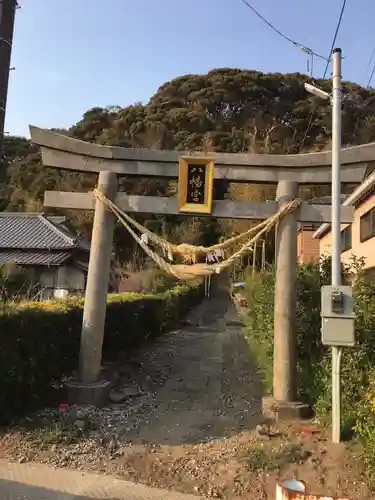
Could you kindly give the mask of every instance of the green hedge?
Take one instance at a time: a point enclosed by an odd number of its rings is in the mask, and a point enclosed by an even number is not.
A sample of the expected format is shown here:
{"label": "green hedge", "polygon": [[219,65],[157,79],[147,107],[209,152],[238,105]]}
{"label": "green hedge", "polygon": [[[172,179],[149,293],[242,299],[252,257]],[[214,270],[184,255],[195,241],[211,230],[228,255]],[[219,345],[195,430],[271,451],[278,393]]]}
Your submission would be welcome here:
{"label": "green hedge", "polygon": [[[344,267],[344,279],[351,278],[355,298],[356,330],[356,347],[344,349],[342,360],[342,420],[344,432],[355,432],[364,444],[365,456],[375,479],[375,282],[367,279],[361,268],[364,262],[353,260],[352,265]],[[319,264],[299,266],[297,276],[297,299],[296,330],[297,336],[298,390],[300,398],[314,407],[322,423],[330,423],[331,395],[331,349],[321,344],[320,292],[321,286],[330,282],[330,263],[328,259]],[[245,319],[245,334],[253,357],[263,371],[266,388],[271,392],[273,373],[273,313],[275,270],[270,269],[253,277],[249,276],[246,286],[248,309]]]}
{"label": "green hedge", "polygon": [[[0,423],[6,423],[11,418],[31,409],[47,403],[52,387],[60,384],[61,380],[77,368],[80,342],[83,300],[63,301],[26,302],[12,305],[0,314],[0,378],[1,382],[0,399]],[[156,294],[110,294],[108,300],[103,351],[103,360],[112,361],[120,351],[138,347],[147,339],[156,337],[176,324],[202,297],[202,287],[201,282],[187,285],[179,285],[168,291]]]}
{"label": "green hedge", "polygon": [[[326,273],[321,273],[318,265],[304,265],[298,267],[297,278],[297,297],[296,320],[298,387],[299,397],[309,404],[315,404],[317,398],[322,391],[321,361],[328,352],[326,347],[321,344],[320,337],[320,290],[322,285],[328,283],[328,277]],[[245,333],[253,356],[263,372],[266,389],[269,393],[272,391],[273,375],[274,299],[275,273],[274,268],[269,268],[265,272],[249,276],[246,282],[246,294],[249,307],[245,320]]]}

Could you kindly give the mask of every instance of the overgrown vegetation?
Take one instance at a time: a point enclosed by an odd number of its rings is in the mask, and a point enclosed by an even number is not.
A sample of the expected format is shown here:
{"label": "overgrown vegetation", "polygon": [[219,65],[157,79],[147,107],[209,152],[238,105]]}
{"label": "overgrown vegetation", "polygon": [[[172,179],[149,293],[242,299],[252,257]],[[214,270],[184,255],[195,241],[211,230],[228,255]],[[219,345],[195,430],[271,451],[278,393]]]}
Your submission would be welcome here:
{"label": "overgrown vegetation", "polygon": [[[352,265],[343,268],[343,277],[352,282],[355,298],[356,330],[356,347],[344,350],[342,365],[342,418],[344,431],[354,431],[359,439],[363,442],[367,460],[375,476],[375,287],[375,283],[367,279],[362,271],[363,261],[353,259]],[[297,296],[297,326],[298,388],[300,399],[312,405],[315,409],[318,417],[323,423],[328,421],[331,402],[331,350],[321,344],[320,291],[321,286],[330,282],[330,263],[326,258],[318,264],[301,265],[298,269]],[[273,309],[275,273],[273,267],[262,273],[248,279],[246,290],[249,307],[245,320],[245,331],[252,355],[263,372],[266,388],[270,391],[272,387],[273,355]]]}
{"label": "overgrown vegetation", "polygon": [[67,445],[78,442],[81,437],[82,439],[82,431],[71,423],[59,420],[50,422],[40,427],[37,427],[25,434],[27,440],[31,446],[37,446],[41,449],[49,449],[54,445],[58,445],[62,444]]}
{"label": "overgrown vegetation", "polygon": [[[142,148],[210,151],[286,154],[326,149],[330,148],[331,126],[330,102],[318,101],[304,90],[307,77],[301,74],[262,73],[258,71],[226,68],[218,68],[201,75],[195,74],[181,76],[163,84],[146,104],[136,103],[126,107],[115,106],[93,108],[85,112],[81,120],[68,129],[56,129],[56,131],[82,140],[107,145]],[[4,138],[7,167],[7,183],[0,187],[0,210],[34,212],[43,210],[43,194],[46,189],[62,191],[89,191],[96,183],[96,175],[63,171],[42,167],[39,149],[25,138],[8,136]],[[245,230],[249,225],[248,221],[224,222],[206,218],[150,215],[139,220],[158,233],[173,241],[207,244],[216,242],[218,235],[229,235]],[[347,81],[344,85],[343,114],[343,143],[349,146],[375,140],[375,94],[373,89],[366,89]],[[231,184],[218,180],[215,184],[215,200],[226,196],[240,200],[262,200],[274,198],[275,186]],[[120,189],[130,194],[168,196],[176,192],[176,183],[164,179],[120,177]],[[135,259],[140,263],[145,256],[137,248],[132,238],[122,227],[117,227],[115,237],[116,258],[121,266]],[[75,227],[84,236],[90,238],[92,223],[92,211],[64,211]],[[305,198],[329,194],[328,186],[303,187],[301,195]],[[267,239],[267,261],[272,262],[274,244],[271,232]],[[329,92],[330,80],[317,80],[315,84]]]}
{"label": "overgrown vegetation", "polygon": [[[71,374],[78,366],[83,300],[77,299],[68,301],[53,301],[13,303],[0,313],[0,342],[2,346],[0,353],[0,378],[2,382],[2,389],[0,393],[0,423],[6,423],[13,417],[31,409],[45,404],[60,386],[63,379]],[[108,299],[103,350],[103,359],[108,362],[117,358],[119,352],[137,347],[148,339],[156,337],[174,325],[193,306],[200,300],[202,287],[200,281],[186,285],[179,285],[165,292],[150,294],[110,294]]]}
{"label": "overgrown vegetation", "polygon": [[274,449],[270,450],[263,447],[252,447],[248,449],[244,458],[247,464],[248,469],[252,472],[258,472],[260,471],[264,473],[276,469],[280,470],[287,465],[295,463],[302,463],[310,456],[309,452],[303,449],[301,445],[291,443],[293,444],[288,444],[278,449]]}
{"label": "overgrown vegetation", "polygon": [[10,301],[16,301],[25,298],[33,298],[37,293],[37,288],[33,285],[31,272],[11,262],[4,264],[0,264],[0,305],[4,305]]}

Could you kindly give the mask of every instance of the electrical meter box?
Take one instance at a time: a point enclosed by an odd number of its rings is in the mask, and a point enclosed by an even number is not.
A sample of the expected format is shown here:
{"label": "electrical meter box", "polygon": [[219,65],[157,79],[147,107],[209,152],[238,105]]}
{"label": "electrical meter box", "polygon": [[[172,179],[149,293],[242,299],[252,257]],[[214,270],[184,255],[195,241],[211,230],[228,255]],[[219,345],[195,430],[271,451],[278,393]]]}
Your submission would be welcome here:
{"label": "electrical meter box", "polygon": [[349,286],[323,286],[321,289],[321,331],[323,344],[333,346],[345,346],[349,347],[355,345],[355,329],[354,302],[352,294],[352,288]]}

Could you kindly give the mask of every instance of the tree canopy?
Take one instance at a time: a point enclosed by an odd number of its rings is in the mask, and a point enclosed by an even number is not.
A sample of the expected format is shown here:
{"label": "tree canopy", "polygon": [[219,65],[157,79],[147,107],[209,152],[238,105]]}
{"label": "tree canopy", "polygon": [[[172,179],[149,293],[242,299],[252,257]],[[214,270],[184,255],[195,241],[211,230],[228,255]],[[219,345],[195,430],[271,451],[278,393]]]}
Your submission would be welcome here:
{"label": "tree canopy", "polygon": [[[59,132],[82,140],[116,146],[161,149],[271,153],[278,154],[317,151],[329,148],[331,135],[331,114],[330,103],[309,95],[303,88],[308,76],[297,74],[262,73],[258,71],[224,68],[213,70],[203,75],[194,74],[181,76],[162,85],[146,104],[138,103],[123,108],[119,106],[97,107],[88,110],[80,121],[67,130],[54,129]],[[41,209],[44,190],[49,189],[73,191],[87,191],[95,185],[95,175],[61,171],[42,167],[39,149],[25,138],[8,136],[4,139],[7,169],[7,184],[2,190],[2,201],[0,209],[29,211]],[[343,82],[343,145],[352,145],[375,141],[375,91],[349,82]],[[176,185],[161,179],[135,179],[123,177],[120,181],[121,189],[133,194],[156,194],[165,195],[174,191]],[[216,197],[224,196],[227,190],[232,198],[264,198],[270,196],[272,189],[244,186],[236,188],[218,184]],[[82,231],[89,233],[91,215],[75,213],[73,218]],[[330,93],[330,81],[317,79],[316,85]],[[170,227],[175,219],[166,217],[160,227]],[[207,226],[213,231],[212,222],[201,222],[203,233]]]}

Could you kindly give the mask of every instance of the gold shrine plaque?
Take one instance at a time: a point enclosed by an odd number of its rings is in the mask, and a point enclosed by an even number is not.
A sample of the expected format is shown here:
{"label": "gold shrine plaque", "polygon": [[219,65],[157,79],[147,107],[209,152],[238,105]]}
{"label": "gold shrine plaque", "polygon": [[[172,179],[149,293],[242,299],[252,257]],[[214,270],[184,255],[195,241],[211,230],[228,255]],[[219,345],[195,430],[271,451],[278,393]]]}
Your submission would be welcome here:
{"label": "gold shrine plaque", "polygon": [[213,189],[214,165],[212,158],[206,157],[181,157],[179,163],[179,212],[202,214],[210,214],[212,211]]}

